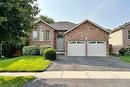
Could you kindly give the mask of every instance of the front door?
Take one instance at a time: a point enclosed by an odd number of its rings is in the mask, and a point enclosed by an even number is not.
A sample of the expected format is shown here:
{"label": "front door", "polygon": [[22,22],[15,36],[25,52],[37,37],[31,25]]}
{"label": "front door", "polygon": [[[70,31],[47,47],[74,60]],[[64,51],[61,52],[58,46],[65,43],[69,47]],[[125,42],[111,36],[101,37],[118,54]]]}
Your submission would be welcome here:
{"label": "front door", "polygon": [[57,51],[63,51],[64,49],[64,37],[61,35],[59,35],[57,36],[57,40],[56,45],[57,43],[56,47]]}

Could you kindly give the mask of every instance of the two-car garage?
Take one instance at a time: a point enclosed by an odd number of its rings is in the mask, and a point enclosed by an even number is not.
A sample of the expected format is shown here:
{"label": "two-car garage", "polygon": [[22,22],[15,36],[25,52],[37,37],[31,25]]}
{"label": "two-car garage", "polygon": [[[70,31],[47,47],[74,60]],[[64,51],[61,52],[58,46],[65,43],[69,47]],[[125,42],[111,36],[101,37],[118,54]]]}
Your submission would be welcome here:
{"label": "two-car garage", "polygon": [[68,46],[67,44],[68,48],[67,46],[68,50],[67,54],[68,52],[68,56],[106,56],[107,54],[106,50],[107,46],[106,48],[106,42],[104,41],[68,41]]}
{"label": "two-car garage", "polygon": [[84,21],[79,24],[73,28],[65,32],[64,36],[65,38],[65,54],[68,56],[108,56],[109,52],[109,44],[108,46],[109,42],[108,41],[109,37],[109,33],[106,29],[87,19],[87,20]]}

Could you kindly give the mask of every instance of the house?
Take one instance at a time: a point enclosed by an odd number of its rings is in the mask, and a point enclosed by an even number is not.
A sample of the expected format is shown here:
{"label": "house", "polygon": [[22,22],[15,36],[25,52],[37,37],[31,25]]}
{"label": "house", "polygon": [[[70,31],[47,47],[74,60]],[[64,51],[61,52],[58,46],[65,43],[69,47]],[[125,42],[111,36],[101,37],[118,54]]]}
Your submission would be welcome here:
{"label": "house", "polygon": [[48,24],[45,22],[41,20],[40,20],[35,23],[35,26],[31,34],[30,35],[30,45],[42,46],[47,45],[54,47],[58,52],[65,52],[65,55],[70,56],[105,56],[109,55],[109,49],[108,45],[109,33],[106,29],[87,19],[82,22],[78,24],[76,24],[69,22],[57,22],[52,24]]}
{"label": "house", "polygon": [[109,41],[112,46],[112,52],[114,53],[118,53],[121,48],[126,48],[130,47],[130,22],[126,23],[112,30],[112,32],[111,32]]}

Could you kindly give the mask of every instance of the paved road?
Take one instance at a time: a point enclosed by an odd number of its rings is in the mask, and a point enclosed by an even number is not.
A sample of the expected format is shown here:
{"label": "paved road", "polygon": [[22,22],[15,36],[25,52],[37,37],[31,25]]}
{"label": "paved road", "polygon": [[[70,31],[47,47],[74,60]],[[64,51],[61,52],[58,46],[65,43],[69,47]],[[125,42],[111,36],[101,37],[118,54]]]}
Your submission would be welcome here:
{"label": "paved road", "polygon": [[37,79],[35,80],[30,84],[25,85],[24,87],[130,87],[130,80],[121,79],[117,80],[111,79],[99,79],[101,80],[97,79],[99,80],[93,79]]}
{"label": "paved road", "polygon": [[87,71],[85,70],[90,71],[88,70],[92,71],[94,70],[103,71],[105,70],[106,71],[116,70],[114,71],[118,70],[118,71],[122,70],[120,71],[124,70],[122,71],[126,70],[130,70],[130,64],[127,63],[120,60],[118,59],[120,58],[108,57],[74,57],[62,56],[58,56],[57,60],[53,62],[53,64],[46,70],[51,71]]}

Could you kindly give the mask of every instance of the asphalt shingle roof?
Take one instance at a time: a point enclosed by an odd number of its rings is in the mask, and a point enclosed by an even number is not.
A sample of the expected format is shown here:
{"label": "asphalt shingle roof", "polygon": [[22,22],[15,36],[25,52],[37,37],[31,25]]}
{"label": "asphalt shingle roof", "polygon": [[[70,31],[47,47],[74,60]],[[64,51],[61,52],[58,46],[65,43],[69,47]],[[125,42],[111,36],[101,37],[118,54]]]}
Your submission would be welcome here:
{"label": "asphalt shingle roof", "polygon": [[54,27],[55,27],[56,30],[67,30],[71,29],[77,25],[77,24],[71,22],[63,21],[61,22],[56,22],[50,25]]}

